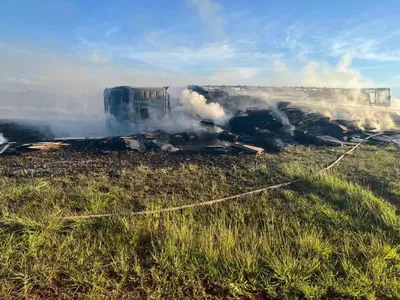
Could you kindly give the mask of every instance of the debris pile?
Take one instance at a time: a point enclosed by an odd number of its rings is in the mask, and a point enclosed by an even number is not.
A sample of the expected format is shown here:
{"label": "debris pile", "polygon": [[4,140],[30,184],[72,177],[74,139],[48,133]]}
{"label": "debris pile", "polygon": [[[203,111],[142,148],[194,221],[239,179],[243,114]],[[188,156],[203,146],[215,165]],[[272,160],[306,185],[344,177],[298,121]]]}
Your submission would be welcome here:
{"label": "debris pile", "polygon": [[8,140],[12,141],[16,141],[20,143],[26,143],[34,141],[38,141],[46,139],[50,139],[54,137],[54,136],[51,132],[50,128],[48,126],[27,124],[13,121],[0,121],[0,131]]}
{"label": "debris pile", "polygon": [[[265,152],[279,152],[285,149],[289,144],[297,144],[321,146],[334,146],[353,145],[362,140],[373,133],[360,130],[355,122],[344,120],[332,120],[327,116],[302,108],[292,106],[287,102],[281,102],[273,109],[249,109],[238,111],[230,120],[226,126],[217,126],[210,120],[200,120],[201,131],[168,134],[160,130],[119,137],[95,138],[52,138],[50,132],[21,126],[17,124],[0,125],[0,130],[10,142],[0,145],[0,154],[10,153],[19,154],[34,151],[46,150],[69,149],[83,151],[95,151],[104,153],[129,150],[142,151],[158,150],[173,153],[181,151],[189,151],[219,153],[242,153],[259,154]],[[400,147],[400,132],[388,132],[387,135],[372,138],[368,142],[381,143],[394,143]]]}

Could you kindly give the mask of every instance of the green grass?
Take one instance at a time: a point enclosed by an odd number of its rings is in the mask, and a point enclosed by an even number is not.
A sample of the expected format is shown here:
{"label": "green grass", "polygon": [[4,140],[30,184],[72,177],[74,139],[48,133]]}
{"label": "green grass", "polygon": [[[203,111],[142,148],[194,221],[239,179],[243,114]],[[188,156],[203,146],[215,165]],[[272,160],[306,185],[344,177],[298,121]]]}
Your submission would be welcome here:
{"label": "green grass", "polygon": [[[400,199],[400,153],[391,147],[383,148],[364,146],[340,163],[333,171],[317,175],[312,172],[334,160],[345,149],[328,149],[314,150],[302,147],[293,147],[281,155],[266,155],[247,161],[228,170],[220,167],[205,167],[191,163],[181,165],[177,168],[153,168],[143,165],[130,169],[123,169],[119,178],[110,179],[106,173],[74,177],[0,179],[0,299],[16,298],[41,299],[55,298],[110,299],[200,299],[260,297],[282,299],[400,299],[400,219],[397,212],[397,203]],[[88,220],[69,221],[63,220],[64,216],[157,209],[218,198],[287,180],[299,177],[304,180],[294,186],[213,206],[161,214],[131,217],[127,216]]]}

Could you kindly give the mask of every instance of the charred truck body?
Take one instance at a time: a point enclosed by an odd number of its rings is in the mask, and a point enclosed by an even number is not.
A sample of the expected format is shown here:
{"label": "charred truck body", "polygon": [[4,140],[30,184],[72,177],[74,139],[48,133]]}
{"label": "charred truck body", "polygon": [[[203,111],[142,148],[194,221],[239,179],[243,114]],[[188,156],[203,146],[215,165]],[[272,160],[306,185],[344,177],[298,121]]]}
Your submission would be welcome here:
{"label": "charred truck body", "polygon": [[[340,104],[345,105],[355,105],[387,107],[391,105],[390,88],[368,88],[356,89],[334,88],[304,87],[277,87],[247,86],[231,86],[191,85],[186,88],[205,97],[208,103],[213,102],[221,104],[227,112],[234,113],[239,109],[244,109],[265,104],[265,98],[269,101],[287,101],[297,103],[304,101],[309,101]],[[107,127],[115,134],[125,134],[136,130],[140,131],[152,128],[152,124],[171,118],[170,97],[167,91],[168,87],[161,87],[151,88],[124,86],[110,88],[106,88],[104,92],[104,105]]]}
{"label": "charred truck body", "polygon": [[243,109],[247,106],[257,106],[263,103],[265,104],[265,100],[272,101],[289,101],[295,103],[300,103],[303,101],[333,103],[336,105],[351,105],[387,107],[391,106],[391,97],[389,88],[361,88],[363,89],[339,88],[309,87],[281,87],[269,86],[265,87],[261,86],[234,86],[192,85],[187,88],[204,96],[208,102],[215,102],[220,104],[231,113],[235,113],[238,108]]}
{"label": "charred truck body", "polygon": [[109,130],[115,133],[124,134],[124,132],[129,132],[133,126],[140,128],[151,127],[154,122],[158,122],[166,119],[170,117],[170,97],[167,91],[168,87],[145,87],[117,86],[119,87],[107,88],[104,91],[104,107],[106,118],[106,124]]}

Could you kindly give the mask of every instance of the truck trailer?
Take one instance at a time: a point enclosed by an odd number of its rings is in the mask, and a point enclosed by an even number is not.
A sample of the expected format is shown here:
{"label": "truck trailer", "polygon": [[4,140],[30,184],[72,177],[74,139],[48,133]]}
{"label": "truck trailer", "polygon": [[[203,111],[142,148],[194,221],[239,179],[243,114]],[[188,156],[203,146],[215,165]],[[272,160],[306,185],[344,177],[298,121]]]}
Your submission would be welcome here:
{"label": "truck trailer", "polygon": [[[254,107],[266,101],[287,101],[295,103],[309,103],[322,101],[326,104],[332,103],[343,106],[354,105],[368,107],[390,107],[391,103],[390,88],[361,88],[363,89],[312,87],[245,86],[239,85],[234,86],[220,85],[190,85],[185,88],[201,95],[206,99],[207,103],[214,102],[221,104],[227,112],[234,113],[239,109],[244,109],[248,107]],[[145,129],[152,128],[154,124],[171,118],[170,96],[168,92],[168,87],[144,87],[119,86],[104,89],[104,107],[107,127],[114,133],[132,131],[132,127]]]}

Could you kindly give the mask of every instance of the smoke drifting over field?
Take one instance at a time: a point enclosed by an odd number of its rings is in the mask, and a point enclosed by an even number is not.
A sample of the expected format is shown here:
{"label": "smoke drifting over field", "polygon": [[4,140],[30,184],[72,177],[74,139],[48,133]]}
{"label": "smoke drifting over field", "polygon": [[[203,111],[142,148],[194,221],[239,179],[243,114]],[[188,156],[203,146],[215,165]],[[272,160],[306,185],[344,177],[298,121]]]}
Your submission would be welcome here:
{"label": "smoke drifting over field", "polygon": [[[390,130],[398,127],[398,118],[400,110],[396,110],[396,106],[386,107],[373,107],[366,104],[360,104],[360,99],[362,99],[362,95],[359,91],[355,91],[347,95],[339,94],[337,96],[326,98],[315,99],[311,101],[304,95],[298,95],[298,97],[289,96],[287,97],[276,97],[275,95],[260,91],[256,92],[247,93],[247,95],[260,100],[259,106],[269,108],[280,114],[276,107],[277,101],[291,101],[292,105],[303,108],[326,115],[332,119],[340,119],[352,121],[361,129],[375,128],[377,130]],[[241,108],[244,108],[245,104],[241,103]],[[281,116],[285,121],[285,116]],[[396,100],[392,100],[396,103]]]}
{"label": "smoke drifting over field", "polygon": [[390,109],[373,108],[366,106],[342,106],[339,104],[334,105],[327,103],[322,103],[320,104],[309,104],[308,107],[314,111],[319,112],[333,119],[341,119],[353,121],[357,124],[360,129],[374,128],[379,131],[380,130],[388,130],[393,129],[398,127],[394,119],[397,113]]}
{"label": "smoke drifting over field", "polygon": [[354,88],[373,87],[377,85],[370,79],[363,76],[361,72],[360,72],[352,66],[352,57],[349,55],[343,55],[336,65],[332,66],[326,63],[312,60],[308,61],[301,67],[300,71],[295,71],[289,66],[283,62],[278,60],[273,63],[274,76],[270,81],[268,85],[289,85],[302,86],[323,87]]}
{"label": "smoke drifting over field", "polygon": [[[298,105],[326,115],[333,119],[342,119],[355,121],[361,129],[372,127],[378,130],[384,130],[396,128],[399,125],[395,123],[400,107],[400,99],[392,98],[391,107],[386,108],[372,107],[366,104],[365,97],[360,90],[354,90],[353,92],[344,94],[340,93],[326,98],[322,97],[313,101],[308,101],[306,96],[299,95],[294,99],[293,103]],[[300,72],[293,72],[287,65],[277,60],[274,64],[274,68],[276,77],[271,83],[279,85],[297,85],[315,87],[351,88],[356,89],[376,87],[379,86],[370,79],[363,76],[359,71],[352,67],[352,59],[350,55],[344,55],[333,68],[326,64],[322,64],[315,61],[310,61],[305,64]],[[252,95],[258,97],[267,103],[277,99],[272,95],[265,93],[256,93]],[[282,100],[291,100],[289,99],[279,99]]]}
{"label": "smoke drifting over field", "polygon": [[[0,71],[0,95],[0,119],[23,119],[48,124],[56,136],[68,135],[73,136],[96,136],[109,134],[104,125],[103,88],[120,85],[147,86],[162,86],[169,84],[176,86],[185,86],[189,83],[204,82],[212,84],[220,81],[215,74],[201,77],[186,77],[166,72],[120,69],[108,62],[95,66],[56,56],[52,57],[51,67],[48,58],[38,53],[0,47],[0,55],[7,60],[6,68]],[[351,66],[351,57],[345,54],[333,68],[327,64],[311,61],[306,62],[299,72],[294,71],[282,61],[276,61],[272,64],[273,72],[264,78],[260,78],[258,73],[251,73],[252,78],[246,78],[247,82],[254,80],[259,85],[291,85],[345,87],[358,88],[376,86],[373,82]],[[231,116],[220,104],[208,103],[204,97],[196,93],[180,88],[170,88],[172,115],[171,121],[158,120],[157,128],[177,132],[190,128],[197,129],[200,118],[212,119],[216,124],[226,124]],[[321,98],[319,103],[301,103],[314,110],[323,113],[333,118],[344,118],[358,121],[361,127],[367,123],[380,129],[394,128],[395,124],[390,111],[372,110],[368,107],[345,108],[345,105],[357,105],[358,94],[335,98],[333,103]],[[272,95],[263,93],[254,95],[260,98],[259,105],[273,107],[273,100],[291,101],[293,99],[277,99]],[[14,74],[15,70],[26,71],[28,65],[32,76],[22,79],[15,75],[7,75],[6,71]],[[242,109],[253,105],[244,100],[238,105],[237,109]],[[226,84],[241,84],[242,76],[233,77],[238,82],[226,82]],[[302,100],[301,94],[296,100]]]}

